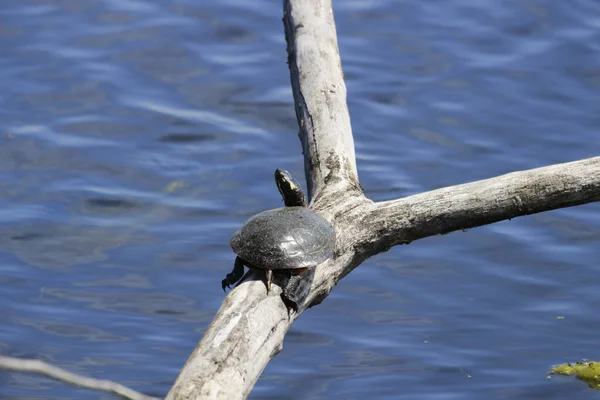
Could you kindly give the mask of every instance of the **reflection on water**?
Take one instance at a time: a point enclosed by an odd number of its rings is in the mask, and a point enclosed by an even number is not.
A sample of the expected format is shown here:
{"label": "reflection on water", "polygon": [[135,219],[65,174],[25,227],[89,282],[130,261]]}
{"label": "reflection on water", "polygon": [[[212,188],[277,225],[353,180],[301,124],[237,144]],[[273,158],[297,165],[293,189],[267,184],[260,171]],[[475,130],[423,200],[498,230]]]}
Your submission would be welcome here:
{"label": "reflection on water", "polygon": [[[303,168],[287,68],[280,7],[269,2],[118,1],[76,2],[8,0],[1,9],[0,108],[0,268],[0,354],[39,358],[94,377],[116,380],[157,396],[164,396],[223,299],[220,282],[235,260],[228,246],[230,235],[252,214],[282,204],[271,178],[274,168],[284,168],[301,177]],[[546,371],[554,364],[594,357],[596,347],[600,225],[598,205],[589,205],[508,221],[470,231],[426,239],[374,257],[347,277],[323,304],[306,312],[287,335],[283,352],[266,369],[250,398],[504,399],[509,398],[593,398],[593,391],[563,376],[546,379]],[[598,155],[600,64],[598,2],[526,2],[337,2],[335,8],[362,185],[373,200],[389,199],[523,169]],[[97,398],[95,394],[29,375],[0,373],[0,398]]]}

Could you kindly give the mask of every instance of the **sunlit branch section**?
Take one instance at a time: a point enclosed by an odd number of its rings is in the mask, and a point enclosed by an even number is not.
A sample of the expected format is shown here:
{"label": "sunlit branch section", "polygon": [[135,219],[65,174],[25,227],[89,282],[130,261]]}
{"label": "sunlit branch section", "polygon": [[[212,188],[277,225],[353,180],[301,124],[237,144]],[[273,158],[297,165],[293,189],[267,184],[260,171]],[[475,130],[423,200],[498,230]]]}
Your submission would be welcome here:
{"label": "sunlit branch section", "polygon": [[517,217],[567,207],[600,201],[600,157],[599,157],[512,173],[493,178],[431,191],[397,200],[370,204],[357,216],[364,231],[359,237],[365,247],[375,242],[376,246],[370,253],[375,254],[380,251],[380,247],[386,248],[430,236],[471,228]]}
{"label": "sunlit branch section", "polygon": [[314,200],[328,186],[351,181],[354,186],[358,186],[354,144],[349,114],[346,101],[346,91],[337,40],[336,30],[331,1],[325,0],[285,0],[284,5],[284,24],[287,43],[288,59],[295,109],[298,120],[304,156],[309,199]]}

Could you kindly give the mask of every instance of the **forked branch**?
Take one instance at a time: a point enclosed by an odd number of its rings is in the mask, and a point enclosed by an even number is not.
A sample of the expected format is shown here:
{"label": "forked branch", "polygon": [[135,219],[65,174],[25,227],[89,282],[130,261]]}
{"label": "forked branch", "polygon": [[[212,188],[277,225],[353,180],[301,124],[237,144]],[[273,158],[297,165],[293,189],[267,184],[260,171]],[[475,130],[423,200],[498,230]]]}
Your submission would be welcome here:
{"label": "forked branch", "polygon": [[600,157],[506,175],[495,178],[437,190],[388,202],[374,203],[364,196],[358,182],[352,135],[332,9],[331,0],[284,0],[284,19],[288,48],[288,61],[305,163],[305,169],[311,208],[329,220],[336,229],[336,256],[317,267],[310,293],[296,313],[288,310],[279,297],[281,290],[276,284],[268,297],[261,279],[247,281],[229,293],[200,343],[184,366],[167,399],[239,399],[247,396],[268,362],[280,351],[287,330],[305,309],[322,301],[338,281],[367,258],[398,244],[407,243],[425,237],[478,226],[533,213],[600,200]]}

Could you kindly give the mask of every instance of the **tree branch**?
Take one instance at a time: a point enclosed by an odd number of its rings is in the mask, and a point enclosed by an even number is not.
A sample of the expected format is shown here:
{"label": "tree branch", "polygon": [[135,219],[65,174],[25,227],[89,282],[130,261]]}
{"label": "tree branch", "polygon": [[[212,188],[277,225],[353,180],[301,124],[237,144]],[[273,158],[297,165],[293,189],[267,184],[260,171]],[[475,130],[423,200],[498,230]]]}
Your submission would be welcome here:
{"label": "tree branch", "polygon": [[316,304],[326,297],[337,282],[368,258],[399,244],[407,244],[422,238],[476,227],[500,221],[550,210],[600,201],[600,156],[578,161],[512,173],[489,179],[440,189],[396,200],[374,203],[367,200],[353,200],[335,207],[336,245],[336,259],[317,269],[309,297],[306,301],[312,305]]}
{"label": "tree branch", "polygon": [[295,108],[300,130],[300,137],[305,157],[305,169],[309,199],[313,200],[319,197],[321,191],[327,188],[331,191],[336,190],[335,183],[348,184],[359,187],[351,125],[346,102],[346,87],[344,83],[331,0],[284,0],[284,22],[291,81],[295,103]]}
{"label": "tree branch", "polygon": [[489,179],[440,189],[396,200],[372,204],[355,212],[349,213],[348,218],[355,218],[362,232],[357,235],[361,242],[355,244],[365,248],[373,243],[377,245],[370,251],[366,250],[369,255],[377,254],[381,249],[431,236],[471,228],[521,216],[528,215],[550,210],[600,201],[600,157],[578,161],[512,173]]}
{"label": "tree branch", "polygon": [[305,161],[307,183],[312,209],[332,223],[336,230],[336,250],[333,258],[316,267],[310,293],[297,312],[289,311],[280,298],[281,290],[276,280],[268,297],[261,277],[254,275],[229,293],[201,341],[183,368],[167,397],[173,400],[204,398],[219,399],[241,399],[247,396],[268,362],[281,350],[284,337],[289,328],[305,309],[322,301],[338,281],[367,258],[395,245],[426,237],[552,209],[600,200],[600,157],[592,159],[510,174],[495,178],[433,191],[394,201],[374,203],[363,195],[358,181],[351,128],[330,0],[284,0],[284,20],[291,80]]}
{"label": "tree branch", "polygon": [[0,356],[0,369],[4,369],[17,372],[30,373],[38,373],[74,386],[82,387],[88,389],[104,391],[113,393],[127,399],[136,400],[159,400],[156,398],[147,396],[127,387],[112,381],[95,379],[72,373],[60,368],[39,360],[28,360],[4,356]]}

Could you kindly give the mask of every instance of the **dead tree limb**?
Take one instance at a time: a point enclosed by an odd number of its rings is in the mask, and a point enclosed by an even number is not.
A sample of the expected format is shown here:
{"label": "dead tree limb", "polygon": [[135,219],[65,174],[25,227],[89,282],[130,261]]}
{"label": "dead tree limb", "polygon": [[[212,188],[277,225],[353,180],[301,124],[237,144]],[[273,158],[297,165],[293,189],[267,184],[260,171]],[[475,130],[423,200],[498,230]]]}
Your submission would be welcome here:
{"label": "dead tree limb", "polygon": [[11,371],[25,373],[38,373],[71,385],[93,390],[106,391],[131,400],[158,400],[157,398],[145,395],[134,390],[112,381],[95,379],[72,373],[61,368],[49,364],[40,360],[33,360],[23,359],[5,356],[0,356],[0,369],[10,370]]}
{"label": "dead tree limb", "polygon": [[600,157],[505,175],[490,179],[441,189],[393,201],[375,203],[364,196],[358,182],[352,134],[332,9],[330,0],[284,0],[284,22],[292,87],[305,161],[305,169],[311,208],[329,220],[336,229],[337,235],[335,257],[317,267],[310,294],[298,311],[289,313],[279,296],[282,290],[275,285],[271,294],[267,297],[264,284],[259,280],[245,282],[227,296],[200,343],[188,360],[166,399],[239,399],[247,396],[268,362],[281,350],[285,334],[304,309],[322,301],[338,281],[367,258],[397,245],[430,236],[474,227],[516,217],[600,200]]}

